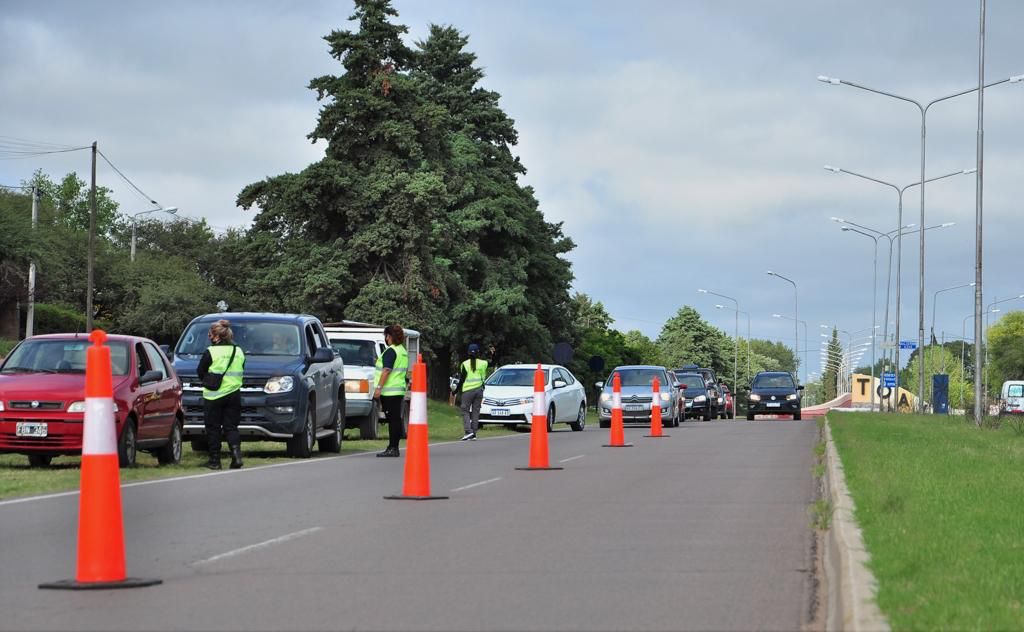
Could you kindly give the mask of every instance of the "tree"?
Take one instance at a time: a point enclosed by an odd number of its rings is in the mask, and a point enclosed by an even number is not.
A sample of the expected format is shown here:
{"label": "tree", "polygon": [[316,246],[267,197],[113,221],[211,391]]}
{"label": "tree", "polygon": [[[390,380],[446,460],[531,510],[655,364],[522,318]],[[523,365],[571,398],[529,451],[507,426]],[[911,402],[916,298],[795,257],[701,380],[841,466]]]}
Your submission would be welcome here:
{"label": "tree", "polygon": [[827,347],[827,356],[826,365],[821,378],[823,402],[829,401],[837,397],[838,389],[839,370],[842,365],[843,353],[842,346],[838,338],[838,331],[834,328]]}
{"label": "tree", "polygon": [[[41,170],[36,170],[29,181],[23,181],[22,185],[28,187],[34,186],[40,190],[44,201],[53,208],[55,212],[52,217],[52,222],[74,231],[88,231],[90,223],[90,186],[78,176],[76,172],[71,172],[64,176],[59,182],[55,182]],[[119,221],[126,221],[118,214],[118,203],[111,198],[112,190],[103,186],[96,186],[96,235],[109,235],[114,229]]]}
{"label": "tree", "polygon": [[989,393],[997,393],[1001,387],[1002,381],[1024,379],[1024,311],[1013,311],[1006,314],[988,329],[987,337],[989,348],[989,356],[990,370],[988,375]]}
{"label": "tree", "polygon": [[[959,354],[954,355],[951,351],[938,345],[929,345],[925,358],[926,395],[931,394],[931,376],[942,373],[944,368],[949,377],[948,394],[948,400],[951,408],[965,409],[966,399],[969,390],[973,394],[973,387],[965,380],[961,367]],[[911,387],[918,385],[921,367],[921,354],[914,354],[903,373],[907,381],[905,383]],[[934,395],[928,397],[934,406]]]}
{"label": "tree", "polygon": [[665,323],[657,340],[662,358],[670,368],[676,368],[691,363],[712,369],[718,374],[724,374],[728,363],[728,371],[732,371],[732,341],[726,334],[704,321],[698,312],[690,306],[685,306]]}
{"label": "tree", "polygon": [[785,371],[796,374],[796,357],[792,349],[783,343],[775,341],[756,339],[750,340],[752,352],[770,359],[774,362],[771,368],[765,370]]}

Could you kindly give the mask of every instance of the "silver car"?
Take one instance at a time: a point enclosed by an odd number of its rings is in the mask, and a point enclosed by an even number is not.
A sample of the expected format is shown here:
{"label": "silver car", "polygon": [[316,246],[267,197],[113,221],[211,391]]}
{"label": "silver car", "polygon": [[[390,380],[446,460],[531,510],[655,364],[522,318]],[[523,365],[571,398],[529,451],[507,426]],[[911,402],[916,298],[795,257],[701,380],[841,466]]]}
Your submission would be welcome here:
{"label": "silver car", "polygon": [[596,384],[602,389],[599,399],[599,425],[603,428],[610,427],[612,406],[613,376],[617,373],[620,377],[622,413],[624,423],[650,424],[653,395],[652,383],[655,376],[660,382],[660,404],[662,420],[666,428],[679,426],[681,402],[677,382],[665,367],[649,365],[629,365],[616,367],[609,375],[606,381]]}

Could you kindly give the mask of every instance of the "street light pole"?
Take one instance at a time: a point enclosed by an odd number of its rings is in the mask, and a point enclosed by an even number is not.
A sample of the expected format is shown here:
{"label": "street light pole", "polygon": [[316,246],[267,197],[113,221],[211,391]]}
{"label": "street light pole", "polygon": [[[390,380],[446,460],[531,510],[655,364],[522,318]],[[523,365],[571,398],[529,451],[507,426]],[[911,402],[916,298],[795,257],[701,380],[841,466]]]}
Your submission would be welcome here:
{"label": "street light pole", "polygon": [[138,217],[145,214],[163,211],[170,214],[174,214],[178,211],[177,207],[172,206],[170,207],[161,207],[136,213],[132,215],[132,231],[130,253],[130,261],[134,263],[136,251],[136,228]]}
{"label": "street light pole", "polygon": [[871,345],[871,354],[872,359],[871,368],[871,395],[870,402],[871,410],[874,411],[876,403],[875,372],[876,358],[875,351],[876,345],[875,332],[877,309],[877,259],[878,237],[855,228],[848,227],[844,227],[840,230],[857,233],[872,239],[874,243],[873,256],[872,314]]}
{"label": "street light pole", "polygon": [[[796,282],[789,278],[770,270],[765,273],[788,282],[794,286],[794,316],[797,320],[799,316],[798,309],[798,291]],[[796,371],[798,382],[799,380],[799,369],[800,365],[799,346],[798,323],[794,321],[794,353],[797,364]]]}
{"label": "street light pole", "polygon": [[[782,314],[773,314],[772,316],[775,318],[790,320],[795,321],[803,325],[804,331],[804,338],[805,344],[803,353],[809,353],[809,347],[807,337],[807,325],[806,321],[793,318],[786,316]],[[808,376],[807,370],[805,364],[805,382]]]}
{"label": "street light pole", "polygon": [[[750,313],[743,310],[734,310],[739,314],[745,315],[747,323],[747,348],[746,359],[747,365],[745,382],[749,383],[751,375],[751,367],[750,363],[751,347],[750,342],[751,338]],[[721,304],[716,304],[715,309],[726,309],[726,306]]]}
{"label": "street light pole", "polygon": [[738,334],[738,318],[739,312],[738,301],[734,298],[701,288],[697,292],[718,296],[733,301],[735,305],[734,332],[734,379],[732,387],[734,391],[737,389],[738,369],[738,349],[739,345]]}

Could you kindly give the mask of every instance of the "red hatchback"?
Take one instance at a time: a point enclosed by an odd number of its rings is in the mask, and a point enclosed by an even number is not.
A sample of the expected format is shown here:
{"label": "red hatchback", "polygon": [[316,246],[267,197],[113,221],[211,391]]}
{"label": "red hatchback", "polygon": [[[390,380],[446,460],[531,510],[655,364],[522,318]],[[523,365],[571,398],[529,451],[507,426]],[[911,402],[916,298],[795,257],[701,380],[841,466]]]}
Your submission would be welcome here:
{"label": "red hatchback", "polygon": [[[85,395],[86,348],[91,344],[86,334],[55,334],[31,337],[19,343],[0,365],[0,453],[27,454],[31,466],[48,465],[54,456],[81,454]],[[181,404],[182,387],[175,371],[160,349],[149,339],[133,336],[109,335],[106,344],[110,347],[119,459],[122,467],[134,466],[138,450],[152,452],[161,464],[176,464],[181,459],[183,415]]]}

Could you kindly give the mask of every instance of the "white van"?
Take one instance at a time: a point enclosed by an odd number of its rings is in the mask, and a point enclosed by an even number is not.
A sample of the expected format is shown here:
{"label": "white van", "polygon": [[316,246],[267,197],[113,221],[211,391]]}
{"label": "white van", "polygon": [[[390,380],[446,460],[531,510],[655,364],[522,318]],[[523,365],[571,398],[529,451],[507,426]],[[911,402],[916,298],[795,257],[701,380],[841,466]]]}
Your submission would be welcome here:
{"label": "white van", "polygon": [[[331,346],[341,355],[345,362],[346,428],[359,428],[361,440],[378,439],[379,424],[386,422],[377,402],[372,399],[373,383],[377,358],[387,349],[384,338],[384,326],[353,321],[323,322]],[[420,333],[414,330],[404,329],[407,349],[411,366],[420,351]],[[408,403],[403,409],[403,416],[407,419]]]}
{"label": "white van", "polygon": [[1001,398],[1002,404],[999,410],[1000,414],[1024,414],[1024,381],[1018,380],[1011,380],[1004,382],[1001,388]]}

